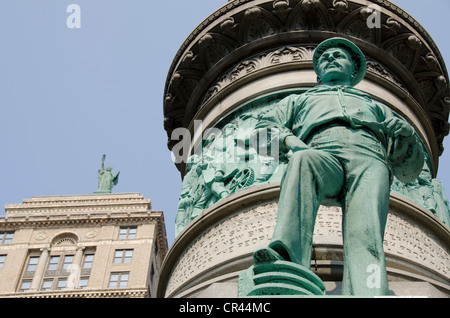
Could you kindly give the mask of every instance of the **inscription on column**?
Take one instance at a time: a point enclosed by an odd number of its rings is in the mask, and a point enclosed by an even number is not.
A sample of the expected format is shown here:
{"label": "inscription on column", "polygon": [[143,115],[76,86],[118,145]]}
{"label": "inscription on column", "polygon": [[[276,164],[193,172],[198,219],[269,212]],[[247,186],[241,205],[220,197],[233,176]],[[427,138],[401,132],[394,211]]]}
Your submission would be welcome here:
{"label": "inscription on column", "polygon": [[411,222],[405,218],[390,212],[387,224],[384,245],[385,252],[397,255],[402,258],[408,259],[425,267],[428,267],[450,278],[450,258],[449,251],[445,249],[433,236],[418,225]]}
{"label": "inscription on column", "polygon": [[166,292],[168,295],[185,282],[208,269],[234,258],[251,253],[260,247],[266,246],[270,241],[276,221],[277,204],[274,203],[245,211],[234,215],[216,224],[203,233],[194,241],[190,245],[180,257],[178,262],[173,271]]}
{"label": "inscription on column", "polygon": [[341,245],[343,244],[342,237],[342,213],[340,208],[336,207],[326,207],[322,206],[319,211],[317,216],[316,221],[313,240],[314,244],[322,244]]}

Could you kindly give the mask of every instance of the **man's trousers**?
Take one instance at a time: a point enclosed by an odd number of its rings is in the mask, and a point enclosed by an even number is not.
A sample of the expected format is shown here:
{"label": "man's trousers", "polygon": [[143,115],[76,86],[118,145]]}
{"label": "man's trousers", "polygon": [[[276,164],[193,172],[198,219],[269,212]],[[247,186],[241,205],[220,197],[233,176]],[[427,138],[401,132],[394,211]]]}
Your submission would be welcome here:
{"label": "man's trousers", "polygon": [[276,228],[269,246],[286,259],[308,268],[311,264],[314,226],[317,212],[324,199],[331,198],[337,199],[342,208],[343,214],[342,228],[344,249],[343,254],[344,259],[343,294],[363,296],[388,295],[387,275],[383,247],[383,241],[388,212],[390,192],[390,175],[385,147],[371,133],[361,129],[357,130],[342,126],[336,126],[317,132],[307,143],[310,148],[296,152],[292,155],[281,183],[281,187]]}

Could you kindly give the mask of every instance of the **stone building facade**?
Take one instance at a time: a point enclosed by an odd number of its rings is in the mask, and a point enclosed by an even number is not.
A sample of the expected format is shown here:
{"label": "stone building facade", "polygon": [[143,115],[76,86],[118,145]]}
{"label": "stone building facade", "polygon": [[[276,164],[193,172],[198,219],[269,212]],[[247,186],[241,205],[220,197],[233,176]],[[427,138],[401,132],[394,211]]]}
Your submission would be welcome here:
{"label": "stone building facade", "polygon": [[19,204],[5,206],[6,216],[0,219],[0,297],[71,297],[134,298],[155,297],[160,268],[168,248],[167,243],[163,213],[151,210],[151,202],[138,193],[114,194],[34,197]]}

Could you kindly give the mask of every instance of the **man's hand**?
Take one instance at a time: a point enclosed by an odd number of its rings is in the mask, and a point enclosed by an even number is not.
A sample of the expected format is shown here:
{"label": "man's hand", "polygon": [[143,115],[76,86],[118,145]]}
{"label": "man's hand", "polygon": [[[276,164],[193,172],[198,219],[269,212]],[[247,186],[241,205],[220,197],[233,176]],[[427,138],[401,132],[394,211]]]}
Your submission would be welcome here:
{"label": "man's hand", "polygon": [[412,127],[406,122],[405,121],[398,118],[393,117],[386,120],[385,123],[386,130],[391,137],[397,137],[401,136],[406,137],[413,137],[414,133],[414,131]]}
{"label": "man's hand", "polygon": [[284,143],[287,149],[291,150],[293,152],[301,151],[302,150],[309,149],[309,147],[302,141],[297,137],[293,136],[289,136],[285,138]]}
{"label": "man's hand", "polygon": [[392,138],[391,142],[390,155],[390,159],[391,163],[396,164],[400,162],[407,154],[412,138],[414,138],[414,131],[412,127],[406,122],[398,118],[391,118],[385,121],[386,129],[388,133]]}

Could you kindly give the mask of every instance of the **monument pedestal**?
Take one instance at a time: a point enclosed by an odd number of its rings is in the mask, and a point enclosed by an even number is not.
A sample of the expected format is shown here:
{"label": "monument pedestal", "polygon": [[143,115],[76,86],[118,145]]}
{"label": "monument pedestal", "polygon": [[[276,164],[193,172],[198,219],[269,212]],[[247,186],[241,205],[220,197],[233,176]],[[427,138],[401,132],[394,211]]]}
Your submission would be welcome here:
{"label": "monument pedestal", "polygon": [[258,264],[251,267],[239,275],[238,292],[238,297],[281,295],[286,296],[297,295],[318,296],[322,296],[326,294],[326,289],[321,279],[310,270],[294,263],[282,261],[274,261],[274,262]]}

